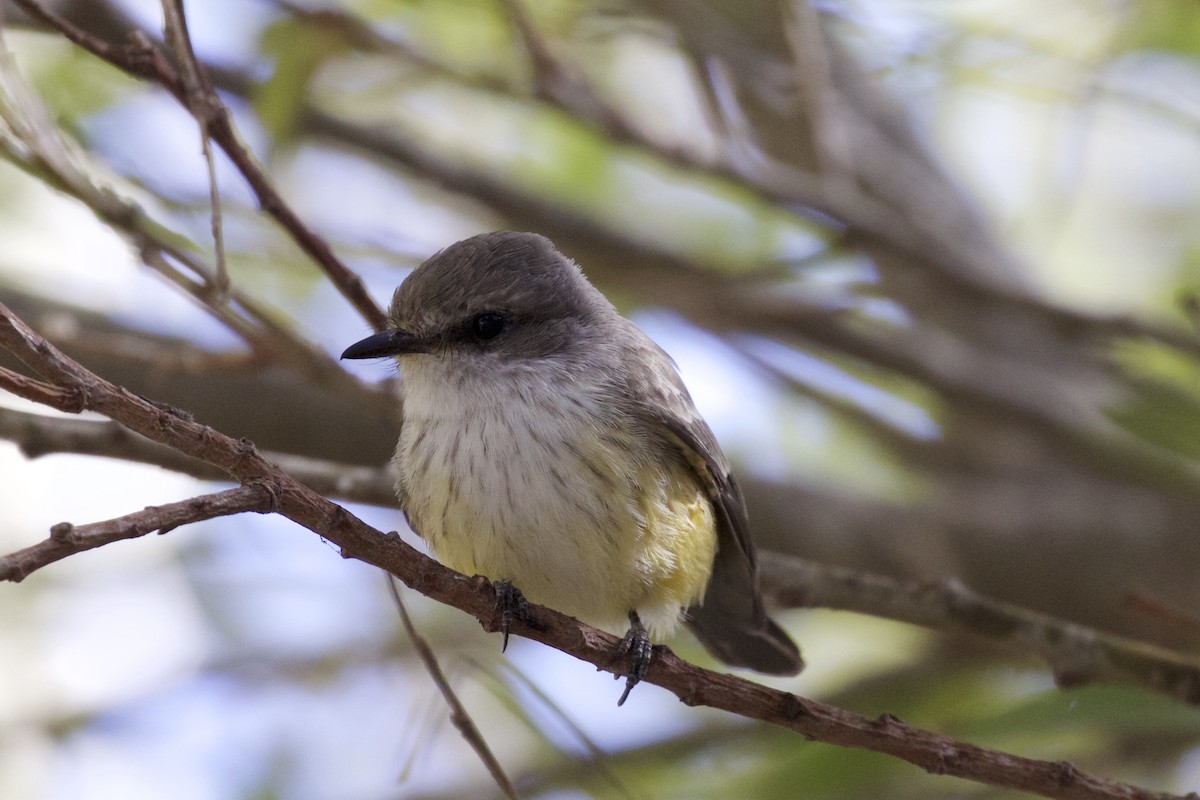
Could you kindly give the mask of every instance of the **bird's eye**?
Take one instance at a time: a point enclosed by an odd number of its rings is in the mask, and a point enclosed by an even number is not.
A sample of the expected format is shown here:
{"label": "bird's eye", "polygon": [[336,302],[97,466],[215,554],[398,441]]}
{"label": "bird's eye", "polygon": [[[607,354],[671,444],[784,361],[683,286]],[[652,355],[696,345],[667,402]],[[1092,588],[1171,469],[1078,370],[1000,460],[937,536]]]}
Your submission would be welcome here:
{"label": "bird's eye", "polygon": [[477,315],[471,320],[470,327],[473,334],[480,340],[487,340],[497,337],[504,329],[506,321],[502,315],[492,312],[486,312]]}

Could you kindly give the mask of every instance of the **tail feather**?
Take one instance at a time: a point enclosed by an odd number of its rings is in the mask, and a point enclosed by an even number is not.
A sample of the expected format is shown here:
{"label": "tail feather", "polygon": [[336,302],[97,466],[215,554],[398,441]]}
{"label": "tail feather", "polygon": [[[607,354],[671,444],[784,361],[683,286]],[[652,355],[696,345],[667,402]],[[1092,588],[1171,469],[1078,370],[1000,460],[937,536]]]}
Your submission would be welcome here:
{"label": "tail feather", "polygon": [[763,614],[757,624],[749,626],[745,620],[712,611],[707,612],[701,607],[694,608],[686,624],[710,653],[716,658],[732,666],[747,668],[766,674],[786,676],[795,675],[803,669],[804,663],[798,648],[784,630]]}

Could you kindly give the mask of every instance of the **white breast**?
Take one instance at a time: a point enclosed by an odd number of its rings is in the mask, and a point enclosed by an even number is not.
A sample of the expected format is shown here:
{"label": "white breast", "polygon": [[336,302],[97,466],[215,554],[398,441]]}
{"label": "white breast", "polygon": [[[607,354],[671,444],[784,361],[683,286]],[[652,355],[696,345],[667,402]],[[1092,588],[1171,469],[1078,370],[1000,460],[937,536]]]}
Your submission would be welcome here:
{"label": "white breast", "polygon": [[[461,376],[442,360],[427,359],[425,364],[406,369],[405,423],[395,460],[409,521],[444,563],[460,572],[510,580],[530,599],[618,633],[627,628],[627,611],[637,609],[654,634],[669,635],[682,609],[697,599],[707,581],[707,564],[697,590],[692,580],[681,591],[662,593],[679,569],[675,525],[655,525],[648,535],[646,518],[661,519],[664,508],[677,516],[694,514],[695,490],[684,498],[693,482],[683,481],[678,467],[664,462],[630,418],[616,414],[610,389],[585,379],[546,381],[530,370],[510,370],[478,392],[463,392]],[[713,541],[706,551],[711,565]]]}

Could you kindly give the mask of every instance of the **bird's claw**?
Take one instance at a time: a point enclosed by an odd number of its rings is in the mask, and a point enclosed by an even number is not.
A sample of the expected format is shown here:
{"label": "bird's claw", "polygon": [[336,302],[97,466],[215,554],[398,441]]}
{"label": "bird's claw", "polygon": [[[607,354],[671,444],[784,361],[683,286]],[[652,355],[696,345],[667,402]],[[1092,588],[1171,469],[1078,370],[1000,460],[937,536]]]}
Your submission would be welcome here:
{"label": "bird's claw", "polygon": [[509,640],[510,627],[513,620],[532,626],[533,622],[528,610],[528,602],[520,590],[507,580],[503,579],[492,582],[496,598],[496,606],[501,614],[502,652],[506,651]]}
{"label": "bird's claw", "polygon": [[[629,612],[630,627],[618,644],[609,662],[610,666],[628,655],[629,659],[629,669],[624,690],[617,704],[619,706],[623,705],[632,690],[648,673],[653,657],[653,648],[648,632],[635,610]],[[620,678],[618,674],[613,678]]]}

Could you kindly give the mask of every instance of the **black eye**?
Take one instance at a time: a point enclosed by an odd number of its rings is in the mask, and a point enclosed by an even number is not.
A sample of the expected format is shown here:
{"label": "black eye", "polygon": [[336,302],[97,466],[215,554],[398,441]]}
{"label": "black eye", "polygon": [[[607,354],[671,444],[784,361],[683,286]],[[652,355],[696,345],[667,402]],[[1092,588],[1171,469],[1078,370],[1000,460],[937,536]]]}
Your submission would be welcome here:
{"label": "black eye", "polygon": [[482,340],[489,340],[499,335],[504,329],[506,321],[502,315],[492,312],[486,312],[477,315],[470,321],[470,329],[475,336]]}

